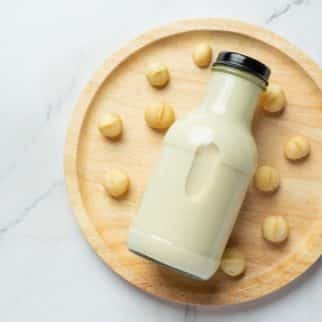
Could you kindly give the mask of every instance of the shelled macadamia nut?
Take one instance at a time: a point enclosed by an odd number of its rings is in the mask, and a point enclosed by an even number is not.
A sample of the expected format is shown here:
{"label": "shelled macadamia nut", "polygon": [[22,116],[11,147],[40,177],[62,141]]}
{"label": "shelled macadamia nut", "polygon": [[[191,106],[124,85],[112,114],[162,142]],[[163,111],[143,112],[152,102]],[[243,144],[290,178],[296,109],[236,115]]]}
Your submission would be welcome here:
{"label": "shelled macadamia nut", "polygon": [[266,111],[270,113],[277,113],[282,111],[285,107],[287,103],[287,101],[285,93],[283,89],[278,84],[270,83],[266,89],[262,94],[260,98],[259,105],[261,107]]}
{"label": "shelled macadamia nut", "polygon": [[104,137],[111,138],[111,139],[119,137],[122,133],[123,129],[123,124],[122,120],[118,114],[114,113],[106,113],[100,120],[98,126],[98,128],[100,132]]}
{"label": "shelled macadamia nut", "polygon": [[287,220],[285,217],[281,216],[270,216],[265,218],[262,225],[262,229],[263,237],[268,241],[274,243],[280,243],[286,240],[288,236],[289,229]]}
{"label": "shelled macadamia nut", "polygon": [[280,177],[278,172],[275,168],[268,166],[262,166],[257,169],[255,174],[254,181],[256,188],[261,191],[266,192],[271,192],[276,191],[280,184]]}
{"label": "shelled macadamia nut", "polygon": [[246,268],[246,259],[244,255],[239,249],[235,248],[227,248],[224,253],[222,258],[220,267],[223,272],[228,275],[232,277],[236,277],[239,276],[244,273],[244,272]]}
{"label": "shelled macadamia nut", "polygon": [[155,87],[160,88],[166,86],[169,81],[170,75],[169,77],[169,72],[167,66],[161,63],[157,62],[153,63],[151,63],[148,67],[146,72],[146,76],[150,84]]}
{"label": "shelled macadamia nut", "polygon": [[305,138],[301,136],[294,136],[285,144],[284,149],[284,153],[287,159],[292,160],[297,160],[302,159],[308,156],[310,152],[310,145],[309,141]]}
{"label": "shelled macadamia nut", "polygon": [[194,49],[192,55],[194,63],[199,67],[203,68],[208,67],[211,62],[212,58],[212,50],[208,43],[201,43],[194,47]]}
{"label": "shelled macadamia nut", "polygon": [[117,198],[123,196],[128,190],[130,185],[130,181],[128,176],[125,172],[120,170],[115,169],[113,170],[108,171],[104,179],[103,185],[107,193],[111,196],[115,198]]}
{"label": "shelled macadamia nut", "polygon": [[147,106],[145,110],[145,119],[148,126],[154,129],[160,130],[164,130],[168,128],[172,125],[175,120],[175,114],[173,109],[172,106],[166,104],[160,103],[159,104],[155,104]]}

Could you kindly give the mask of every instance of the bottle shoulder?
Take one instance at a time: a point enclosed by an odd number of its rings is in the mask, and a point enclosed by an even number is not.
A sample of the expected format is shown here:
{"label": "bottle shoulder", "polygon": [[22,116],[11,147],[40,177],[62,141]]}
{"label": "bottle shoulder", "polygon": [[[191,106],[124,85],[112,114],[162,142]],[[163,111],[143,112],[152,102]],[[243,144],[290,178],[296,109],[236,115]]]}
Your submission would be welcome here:
{"label": "bottle shoulder", "polygon": [[165,140],[165,144],[175,145],[176,147],[184,149],[188,151],[195,152],[200,146],[204,146],[210,144],[215,144],[220,152],[222,162],[244,172],[252,172],[256,166],[257,158],[257,150],[255,141],[249,129],[241,124],[226,119],[220,116],[212,115],[208,113],[197,113],[195,112],[186,117],[175,122],[166,135]]}

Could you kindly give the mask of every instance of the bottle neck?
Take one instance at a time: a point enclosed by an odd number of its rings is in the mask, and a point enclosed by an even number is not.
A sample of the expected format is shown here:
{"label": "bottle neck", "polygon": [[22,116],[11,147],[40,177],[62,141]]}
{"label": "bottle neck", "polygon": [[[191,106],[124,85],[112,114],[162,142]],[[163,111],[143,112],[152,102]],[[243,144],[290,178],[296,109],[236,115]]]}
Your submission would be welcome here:
{"label": "bottle neck", "polygon": [[213,70],[213,74],[209,84],[208,93],[202,106],[203,110],[209,113],[213,113],[220,115],[224,118],[244,125],[250,127],[256,107],[258,103],[259,97],[262,91],[265,87],[265,82],[253,75],[247,72],[241,71],[231,67],[221,66],[216,66]]}

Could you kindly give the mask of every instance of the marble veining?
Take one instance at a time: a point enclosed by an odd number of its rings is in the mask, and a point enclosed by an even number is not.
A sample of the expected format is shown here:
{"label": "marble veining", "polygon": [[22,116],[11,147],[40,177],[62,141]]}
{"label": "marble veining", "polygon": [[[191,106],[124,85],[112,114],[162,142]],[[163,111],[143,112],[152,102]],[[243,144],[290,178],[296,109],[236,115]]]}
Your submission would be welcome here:
{"label": "marble veining", "polygon": [[36,0],[31,2],[3,1],[0,5],[0,39],[2,46],[0,53],[1,76],[0,85],[2,100],[0,107],[0,144],[2,151],[0,162],[0,193],[1,197],[0,228],[0,284],[1,322],[31,321],[36,322],[104,322],[108,321],[119,322],[135,321],[146,322],[269,322],[273,321],[308,322],[322,320],[321,295],[322,271],[321,260],[295,283],[269,297],[251,305],[238,306],[231,309],[207,310],[198,307],[174,305],[160,301],[133,288],[109,270],[94,253],[83,238],[72,215],[63,186],[63,151],[66,128],[74,106],[83,86],[106,57],[136,35],[158,25],[182,18],[215,16],[228,17],[266,26],[293,42],[322,65],[322,44],[312,31],[321,29],[322,0],[277,0],[263,1],[253,0],[235,1],[205,0],[185,2],[162,0],[150,1],[146,0],[136,1],[119,0],[113,3],[99,0],[85,1],[51,1]]}
{"label": "marble veining", "polygon": [[46,121],[49,122],[53,115],[59,113],[64,104],[68,99],[75,89],[76,87],[76,75],[72,75],[66,87],[56,100],[54,102],[50,102],[47,104],[46,115]]}
{"label": "marble veining", "polygon": [[286,4],[279,8],[274,10],[270,16],[266,19],[266,24],[269,24],[287,14],[293,8],[296,6],[305,5],[305,4],[309,4],[309,0],[293,0],[291,1],[286,3]]}
{"label": "marble veining", "polygon": [[63,185],[63,182],[53,182],[45,191],[41,193],[31,201],[29,205],[24,208],[19,214],[19,215],[10,222],[3,226],[1,227],[0,225],[0,234],[2,234],[8,232],[8,231],[24,221],[27,217],[37,205],[45,200],[50,197],[52,193],[56,190],[56,188]]}

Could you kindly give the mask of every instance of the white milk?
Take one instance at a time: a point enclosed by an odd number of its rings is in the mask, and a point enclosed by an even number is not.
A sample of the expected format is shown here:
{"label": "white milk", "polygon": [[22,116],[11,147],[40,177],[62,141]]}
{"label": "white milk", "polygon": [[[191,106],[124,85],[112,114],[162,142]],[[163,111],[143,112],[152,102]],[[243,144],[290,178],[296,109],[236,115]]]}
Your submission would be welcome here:
{"label": "white milk", "polygon": [[222,254],[235,222],[256,166],[256,146],[250,130],[252,118],[260,94],[265,85],[264,81],[249,73],[225,66],[215,66],[213,70],[213,75],[209,85],[208,95],[200,108],[183,119],[177,121],[169,130],[165,137],[160,157],[145,193],[139,211],[130,228],[128,238],[128,246],[131,251],[174,269],[201,279],[209,279],[218,268]]}

